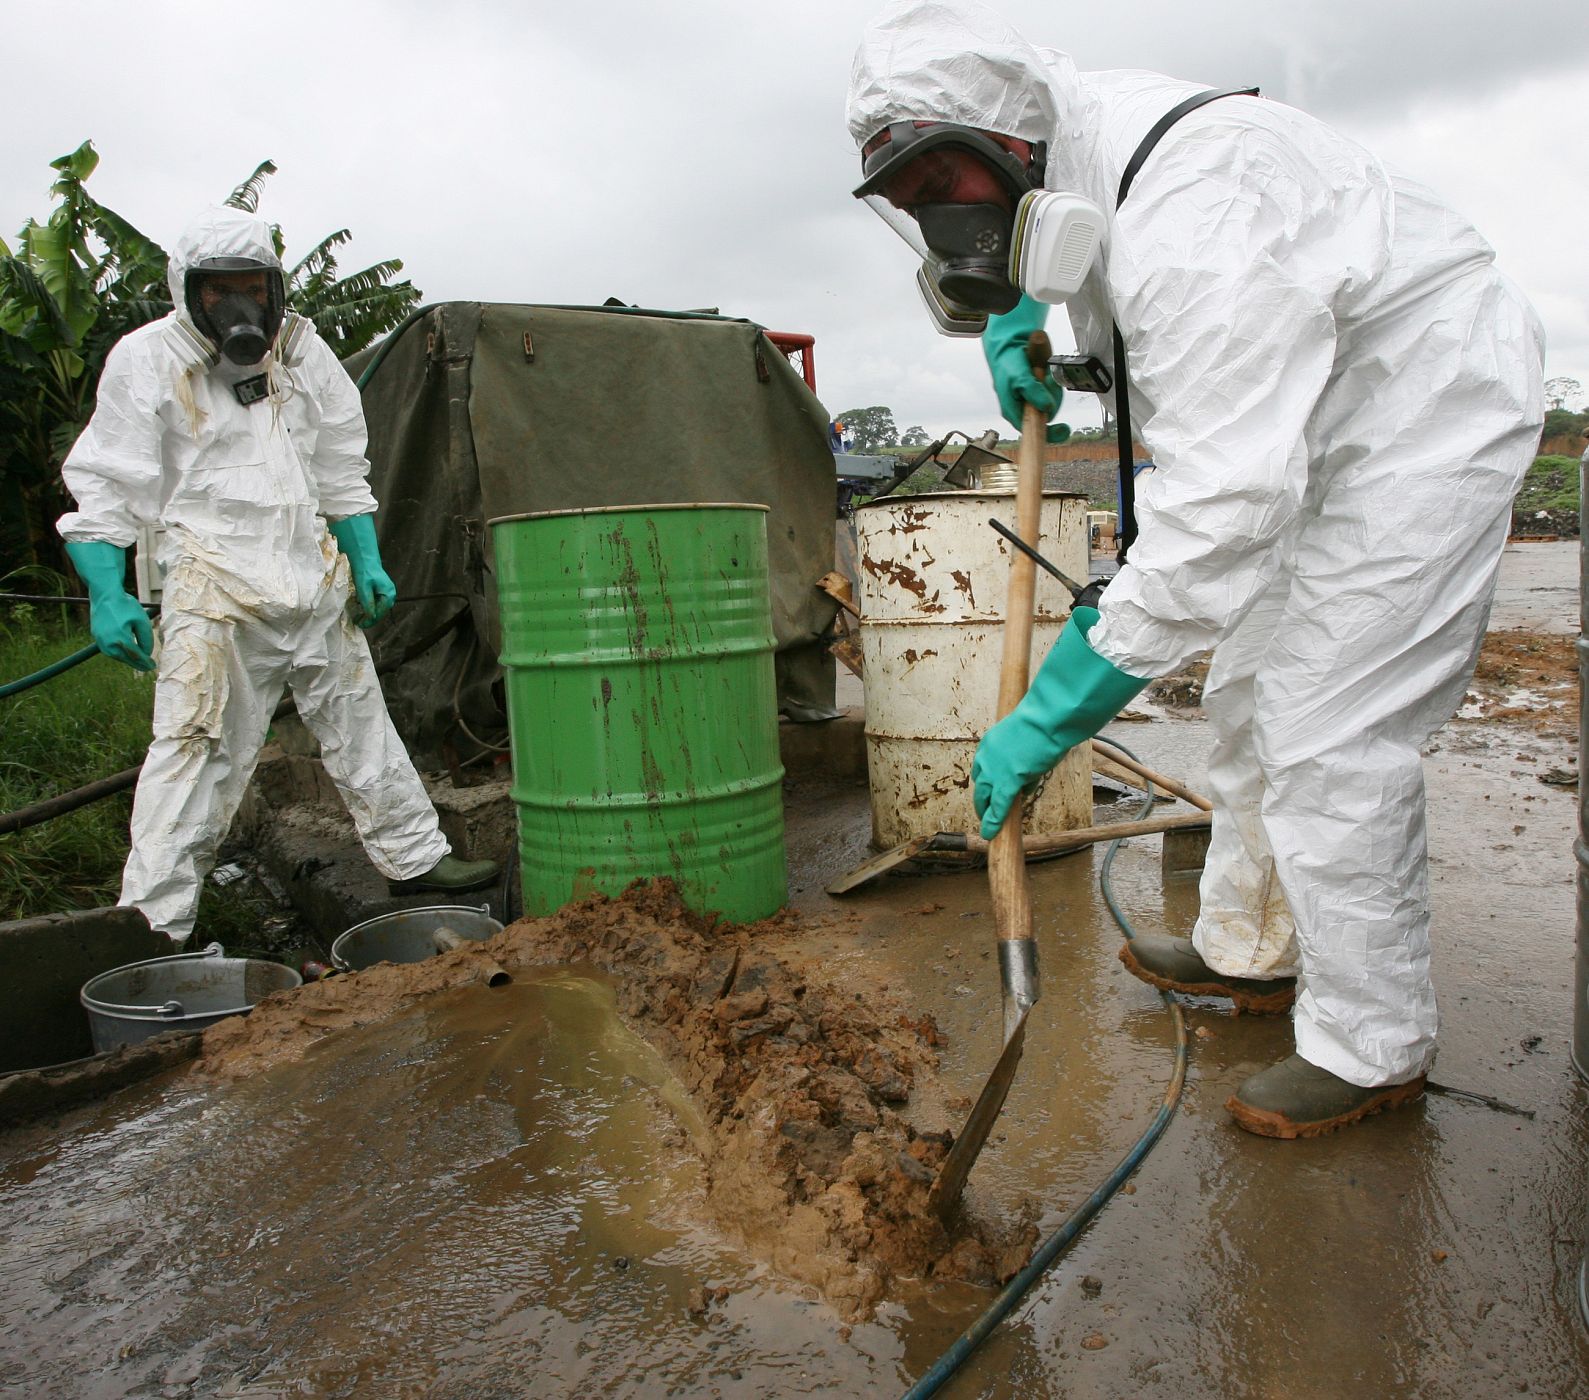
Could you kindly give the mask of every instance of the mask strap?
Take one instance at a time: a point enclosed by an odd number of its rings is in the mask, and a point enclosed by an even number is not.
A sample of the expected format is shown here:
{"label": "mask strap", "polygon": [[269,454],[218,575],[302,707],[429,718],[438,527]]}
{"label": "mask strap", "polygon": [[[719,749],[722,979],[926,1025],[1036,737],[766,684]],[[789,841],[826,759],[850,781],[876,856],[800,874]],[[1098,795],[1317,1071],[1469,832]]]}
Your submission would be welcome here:
{"label": "mask strap", "polygon": [[[1118,472],[1121,530],[1116,562],[1126,564],[1129,548],[1137,536],[1134,478],[1134,452],[1128,390],[1128,367],[1124,342],[1117,323],[1113,327],[1116,428],[1118,437]],[[1259,96],[1259,88],[1209,90],[1196,94],[1177,105],[1159,119],[1139,144],[1124,170],[1117,195],[1117,210],[1125,198],[1137,173],[1164,134],[1183,117],[1202,106],[1227,96]]]}

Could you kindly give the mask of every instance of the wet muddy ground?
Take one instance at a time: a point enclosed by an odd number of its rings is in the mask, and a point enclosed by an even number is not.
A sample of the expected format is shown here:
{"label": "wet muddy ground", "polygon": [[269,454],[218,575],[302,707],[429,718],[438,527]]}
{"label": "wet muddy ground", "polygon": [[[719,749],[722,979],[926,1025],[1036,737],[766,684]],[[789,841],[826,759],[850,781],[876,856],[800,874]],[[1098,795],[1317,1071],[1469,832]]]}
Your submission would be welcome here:
{"label": "wet muddy ground", "polygon": [[[606,982],[555,967],[497,989],[471,984],[416,1001],[385,1022],[336,1032],[268,1071],[195,1089],[178,1076],[0,1140],[0,1315],[7,1321],[8,1383],[27,1395],[641,1395],[888,1394],[920,1374],[991,1296],[964,1281],[896,1281],[869,1321],[850,1322],[771,1266],[714,1217],[698,1147],[701,1119],[660,1054],[624,1027]],[[1574,796],[1539,783],[1534,769],[1566,757],[1530,731],[1449,726],[1428,762],[1436,885],[1436,970],[1444,1017],[1438,1079],[1532,1109],[1532,1120],[1441,1096],[1322,1141],[1284,1144],[1242,1135],[1219,1107],[1242,1077],[1290,1050],[1286,1024],[1192,1007],[1193,1063],[1184,1108],[1144,1167],[946,1393],[965,1396],[1585,1394],[1589,1351],[1571,1292],[1585,1237],[1586,1093],[1569,1066]],[[1044,985],[1015,1090],[969,1190],[975,1213],[1054,1227],[1127,1150],[1155,1109],[1172,1062],[1168,1020],[1152,992],[1122,974],[1096,882],[1097,853],[1033,867]],[[857,788],[796,790],[789,806],[795,906],[821,918],[801,947],[837,981],[886,982],[940,1027],[939,1103],[911,1108],[925,1128],[957,1121],[997,1053],[997,982],[984,877],[968,872],[894,877],[849,898],[844,919],[820,886],[866,848],[866,796]],[[1128,843],[1115,865],[1119,897],[1143,927],[1185,931],[1195,914],[1195,885],[1161,881],[1157,837]],[[1169,715],[1117,730],[1152,765],[1198,781],[1203,724]]]}
{"label": "wet muddy ground", "polygon": [[[724,1221],[702,1161],[725,1117],[660,1037],[640,1039],[619,973],[550,962],[494,989],[471,981],[404,1002],[373,1025],[335,1025],[296,1052],[238,1078],[176,1075],[0,1138],[0,1318],[7,1338],[0,1390],[29,1396],[214,1395],[867,1395],[896,1393],[921,1374],[990,1299],[988,1289],[959,1280],[894,1278],[867,1317],[855,1321],[770,1262],[771,1246]],[[1532,1111],[1531,1119],[1444,1095],[1319,1141],[1284,1143],[1243,1135],[1220,1106],[1244,1077],[1291,1050],[1286,1022],[1225,1016],[1215,1003],[1189,1005],[1193,1060],[1182,1110],[1143,1167],[945,1392],[952,1396],[1444,1397],[1589,1394],[1589,1344],[1574,1297],[1589,1212],[1589,1093],[1570,1067],[1575,793],[1540,778],[1577,765],[1567,741],[1522,723],[1453,722],[1427,756],[1442,1049],[1434,1078]],[[1156,995],[1121,971],[1093,851],[1031,867],[1044,985],[1015,1089],[967,1193],[973,1217],[1054,1228],[1118,1161],[1153,1115],[1172,1067],[1171,1027]],[[788,794],[792,902],[805,920],[766,941],[880,1013],[888,996],[939,1030],[901,1111],[918,1133],[958,1124],[998,1052],[997,976],[985,875],[944,871],[890,877],[837,902],[822,887],[869,852],[865,788],[803,785]],[[1162,878],[1159,837],[1129,841],[1115,863],[1116,894],[1142,929],[1190,930],[1196,883]],[[1208,733],[1193,712],[1152,705],[1111,733],[1157,769],[1199,785]]]}

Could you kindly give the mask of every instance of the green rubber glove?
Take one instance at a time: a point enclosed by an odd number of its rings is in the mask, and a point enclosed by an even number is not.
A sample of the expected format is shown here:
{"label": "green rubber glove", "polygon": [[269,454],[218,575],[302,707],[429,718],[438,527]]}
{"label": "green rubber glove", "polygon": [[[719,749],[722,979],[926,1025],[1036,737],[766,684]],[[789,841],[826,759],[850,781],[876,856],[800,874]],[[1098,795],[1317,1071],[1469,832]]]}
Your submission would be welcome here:
{"label": "green rubber glove", "polygon": [[973,801],[984,839],[993,839],[1023,791],[1038,781],[1074,746],[1094,735],[1148,684],[1148,680],[1124,673],[1093,651],[1086,637],[1101,615],[1095,609],[1077,606],[1018,706],[983,735],[973,762]]}
{"label": "green rubber glove", "polygon": [[[1026,358],[1026,347],[1032,333],[1045,327],[1049,306],[1023,294],[1016,306],[1006,314],[990,316],[981,340],[1003,416],[1019,432],[1023,427],[1023,403],[1031,403],[1050,421],[1059,410],[1064,393],[1047,372],[1040,381],[1034,374]],[[1052,443],[1065,442],[1071,435],[1067,424],[1050,423],[1046,439]]]}
{"label": "green rubber glove", "polygon": [[64,547],[72,563],[88,590],[90,601],[90,630],[96,643],[104,654],[139,671],[153,671],[153,629],[144,607],[125,590],[126,550],[107,541],[67,541]]}
{"label": "green rubber glove", "polygon": [[373,514],[368,513],[328,522],[328,527],[343,554],[348,556],[359,609],[358,626],[366,628],[372,626],[388,613],[398,597],[395,585],[381,565]]}

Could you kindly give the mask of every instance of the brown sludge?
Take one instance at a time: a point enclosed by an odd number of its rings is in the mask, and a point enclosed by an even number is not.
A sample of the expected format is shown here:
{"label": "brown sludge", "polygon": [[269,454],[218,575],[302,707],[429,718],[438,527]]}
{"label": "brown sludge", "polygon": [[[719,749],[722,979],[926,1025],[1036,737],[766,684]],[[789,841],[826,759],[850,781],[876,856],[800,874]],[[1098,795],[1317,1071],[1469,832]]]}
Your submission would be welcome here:
{"label": "brown sludge", "polygon": [[[1578,732],[1579,682],[1576,636],[1513,629],[1487,632],[1458,721],[1487,723],[1509,721],[1528,725],[1540,736],[1573,739]],[[1175,673],[1151,682],[1145,697],[1174,711],[1200,708],[1209,662],[1197,660]]]}
{"label": "brown sludge", "polygon": [[491,940],[411,965],[385,964],[267,998],[251,1014],[207,1030],[197,1073],[226,1078],[244,1077],[299,1055],[327,1034],[385,1019],[433,993],[479,981],[482,962],[511,971],[544,965],[588,963],[613,979],[620,1011],[669,1061],[702,1113],[710,1140],[702,1144],[709,1205],[718,1223],[782,1274],[818,1289],[847,1321],[869,1316],[894,1279],[934,1276],[994,1285],[1023,1266],[1037,1237],[1030,1222],[1000,1230],[962,1213],[948,1231],[926,1206],[927,1191],[948,1148],[948,1135],[919,1132],[902,1113],[914,1085],[935,1074],[938,1032],[930,1017],[907,1018],[884,992],[825,984],[820,967],[777,949],[801,924],[791,911],[748,927],[711,926],[683,908],[670,882],[638,883],[614,901],[595,895],[546,918],[519,920]]}

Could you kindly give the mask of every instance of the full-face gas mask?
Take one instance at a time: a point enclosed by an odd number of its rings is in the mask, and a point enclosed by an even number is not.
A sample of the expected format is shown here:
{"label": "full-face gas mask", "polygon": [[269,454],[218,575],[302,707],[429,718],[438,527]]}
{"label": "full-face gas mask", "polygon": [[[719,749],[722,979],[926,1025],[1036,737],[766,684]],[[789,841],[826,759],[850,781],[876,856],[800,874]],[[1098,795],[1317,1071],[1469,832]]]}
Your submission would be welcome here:
{"label": "full-face gas mask", "polygon": [[[184,286],[186,309],[195,326],[214,343],[225,360],[240,366],[254,365],[264,359],[275,339],[284,315],[284,279],[280,268],[254,259],[236,256],[208,258],[187,269]],[[232,287],[214,285],[217,274],[221,276],[262,273],[266,290],[263,304],[257,295]],[[212,289],[207,308],[204,292],[207,281]]]}
{"label": "full-face gas mask", "polygon": [[939,331],[950,336],[980,336],[988,315],[1005,313],[1015,307],[1023,291],[1041,301],[1060,302],[1080,289],[1106,225],[1101,209],[1079,196],[1043,189],[1047,145],[1037,142],[1025,161],[984,133],[956,124],[898,121],[873,138],[863,153],[863,182],[855,190],[922,258],[917,285]]}

